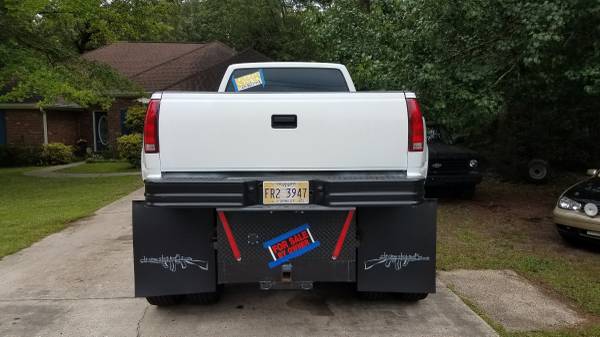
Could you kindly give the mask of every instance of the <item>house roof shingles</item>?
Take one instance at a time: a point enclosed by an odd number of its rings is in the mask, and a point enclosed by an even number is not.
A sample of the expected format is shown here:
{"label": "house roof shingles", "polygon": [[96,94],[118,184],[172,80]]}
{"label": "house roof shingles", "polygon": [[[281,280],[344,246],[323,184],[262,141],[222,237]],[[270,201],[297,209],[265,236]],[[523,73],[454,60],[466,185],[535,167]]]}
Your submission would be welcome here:
{"label": "house roof shingles", "polygon": [[[88,60],[103,63],[111,67],[149,92],[168,90],[195,91],[217,91],[223,75],[229,65],[237,63],[254,62],[267,62],[272,60],[268,57],[252,49],[247,49],[237,53],[231,48],[220,42],[216,41],[209,43],[173,43],[117,42],[83,54],[82,57]],[[21,104],[28,106],[41,100],[42,96],[33,96],[22,101],[9,104]],[[79,106],[65,102],[61,97],[56,105],[51,108],[80,108]],[[0,88],[0,94],[7,93],[17,82],[13,81]]]}
{"label": "house roof shingles", "polygon": [[208,68],[196,73],[191,74],[179,81],[172,84],[164,89],[169,90],[192,91],[217,91],[223,76],[229,65],[238,63],[255,62],[268,62],[272,60],[266,56],[252,49],[246,49]]}
{"label": "house roof shingles", "polygon": [[173,85],[189,78],[191,74],[199,73],[230,58],[235,55],[235,51],[229,47],[219,42],[214,42],[202,44],[190,43],[153,43],[119,42],[86,53],[82,56],[88,60],[107,64],[129,79],[138,84],[148,91],[159,91],[167,89]]}

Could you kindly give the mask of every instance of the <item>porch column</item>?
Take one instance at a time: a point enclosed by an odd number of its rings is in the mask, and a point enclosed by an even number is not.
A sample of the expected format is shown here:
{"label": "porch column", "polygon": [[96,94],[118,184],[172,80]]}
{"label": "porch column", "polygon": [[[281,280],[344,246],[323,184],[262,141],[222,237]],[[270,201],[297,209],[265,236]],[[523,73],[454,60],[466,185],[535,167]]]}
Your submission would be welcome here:
{"label": "porch column", "polygon": [[41,108],[40,107],[41,114],[42,112],[43,127],[43,131],[44,145],[48,145],[48,135],[47,118],[46,111],[45,111]]}

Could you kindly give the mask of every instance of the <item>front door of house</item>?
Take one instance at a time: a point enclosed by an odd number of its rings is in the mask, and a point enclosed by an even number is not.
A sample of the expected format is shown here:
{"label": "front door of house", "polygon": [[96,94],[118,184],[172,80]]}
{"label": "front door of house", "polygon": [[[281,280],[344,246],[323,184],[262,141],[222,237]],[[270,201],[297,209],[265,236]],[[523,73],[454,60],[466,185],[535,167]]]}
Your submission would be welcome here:
{"label": "front door of house", "polygon": [[99,152],[103,151],[107,149],[109,143],[108,138],[108,126],[107,113],[100,111],[94,111],[94,151]]}
{"label": "front door of house", "polygon": [[0,145],[5,145],[6,143],[6,128],[5,115],[4,111],[0,111]]}

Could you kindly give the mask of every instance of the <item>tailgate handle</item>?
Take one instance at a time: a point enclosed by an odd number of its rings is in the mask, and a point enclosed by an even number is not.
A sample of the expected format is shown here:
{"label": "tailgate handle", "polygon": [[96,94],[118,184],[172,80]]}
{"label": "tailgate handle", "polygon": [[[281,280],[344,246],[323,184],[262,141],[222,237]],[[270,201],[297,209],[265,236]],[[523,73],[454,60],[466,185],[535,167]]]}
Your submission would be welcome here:
{"label": "tailgate handle", "polygon": [[293,129],[297,128],[297,115],[293,115],[287,114],[289,115],[272,115],[271,118],[271,124],[272,128],[277,129]]}

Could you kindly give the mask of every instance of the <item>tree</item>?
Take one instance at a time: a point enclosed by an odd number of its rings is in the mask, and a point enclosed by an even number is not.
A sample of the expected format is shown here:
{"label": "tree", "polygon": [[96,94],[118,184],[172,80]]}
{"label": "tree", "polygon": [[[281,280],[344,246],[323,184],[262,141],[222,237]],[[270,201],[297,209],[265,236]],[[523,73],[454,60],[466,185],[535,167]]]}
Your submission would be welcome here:
{"label": "tree", "polygon": [[277,60],[308,60],[315,57],[316,47],[302,23],[304,12],[311,10],[320,2],[314,1],[263,0],[257,1],[234,0],[193,0],[181,2],[180,7],[180,15],[174,35],[180,40],[187,41],[206,41],[219,40],[238,50],[252,48]]}
{"label": "tree", "polygon": [[548,159],[570,163],[588,162],[600,156],[600,143],[594,140],[595,126],[600,124],[600,28],[600,4],[595,0],[493,0],[475,0],[464,2],[445,0],[150,0],[5,0],[0,6],[0,84],[13,88],[0,97],[0,101],[12,101],[32,97],[42,97],[42,105],[50,104],[59,98],[85,105],[110,105],[110,90],[131,90],[131,85],[121,79],[109,69],[77,59],[77,54],[116,40],[171,40],[197,42],[219,40],[239,50],[253,48],[276,60],[310,60],[342,63],[348,65],[359,90],[416,90],[428,118],[444,122],[453,130],[469,135],[472,143],[495,153],[505,152],[508,160],[520,153],[535,153]]}
{"label": "tree", "polygon": [[146,111],[146,106],[142,104],[137,104],[128,108],[125,120],[125,125],[128,131],[132,133],[143,133]]}
{"label": "tree", "polygon": [[76,51],[80,53],[97,48],[115,40],[145,41],[168,39],[173,28],[169,22],[178,12],[177,2],[154,0],[91,0],[87,1],[75,0],[4,0],[4,13],[6,17],[6,21],[2,28],[8,29],[9,35],[20,43],[35,48],[48,45]]}
{"label": "tree", "polygon": [[176,4],[168,1],[118,0],[101,0],[89,1],[67,0],[5,0],[0,6],[0,87],[4,87],[6,91],[0,93],[0,102],[16,102],[31,98],[39,98],[41,106],[51,105],[60,100],[85,106],[96,105],[107,107],[112,101],[111,91],[139,91],[134,85],[121,77],[108,67],[86,61],[78,57],[78,54],[116,40],[163,39],[173,30],[166,19],[178,10]]}
{"label": "tree", "polygon": [[[513,161],[518,156],[534,155],[569,164],[597,161],[600,156],[600,147],[594,139],[590,125],[598,125],[600,121],[598,93],[600,76],[600,6],[596,1],[586,0],[559,1],[479,0],[464,2],[433,0],[371,1],[369,11],[354,0],[338,0],[322,11],[312,11],[305,21],[321,51],[318,60],[343,63],[348,66],[359,89],[407,89],[416,91],[429,118],[444,122],[454,130],[471,136],[471,141],[485,149],[494,149],[492,157],[501,157],[496,149],[501,148],[507,161]],[[566,140],[576,140],[582,147]]]}

